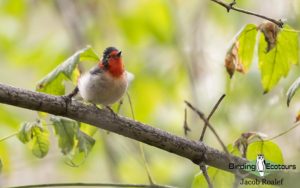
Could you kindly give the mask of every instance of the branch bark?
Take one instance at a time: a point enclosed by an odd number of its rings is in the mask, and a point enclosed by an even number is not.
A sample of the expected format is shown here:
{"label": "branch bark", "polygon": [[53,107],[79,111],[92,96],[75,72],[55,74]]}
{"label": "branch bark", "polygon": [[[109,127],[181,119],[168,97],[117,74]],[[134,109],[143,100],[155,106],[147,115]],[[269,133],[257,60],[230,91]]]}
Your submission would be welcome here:
{"label": "branch bark", "polygon": [[226,7],[227,12],[231,12],[229,11],[232,10],[246,14],[258,17],[269,21],[272,22],[277,25],[281,28],[283,27],[284,23],[283,24],[282,20],[276,20],[272,18],[267,17],[263,15],[246,10],[234,7],[235,3],[236,5],[236,0],[235,0],[231,3],[227,3],[220,0],[209,0],[216,3],[224,7],[225,9]]}
{"label": "branch bark", "polygon": [[[78,101],[74,101],[66,107],[65,100],[61,97],[31,91],[0,84],[0,103],[2,103],[24,108],[32,110],[46,112],[55,115],[62,116],[92,125],[130,138],[158,148],[188,159],[198,165],[202,161],[211,166],[233,173],[236,172],[228,168],[228,163],[229,163],[227,154],[206,145],[202,142],[194,141],[168,133],[168,132],[153,127],[149,125],[120,116],[114,116],[110,111],[97,109],[92,105],[87,105]],[[236,164],[242,164],[247,163],[247,160],[235,156],[231,156],[232,161]]]}

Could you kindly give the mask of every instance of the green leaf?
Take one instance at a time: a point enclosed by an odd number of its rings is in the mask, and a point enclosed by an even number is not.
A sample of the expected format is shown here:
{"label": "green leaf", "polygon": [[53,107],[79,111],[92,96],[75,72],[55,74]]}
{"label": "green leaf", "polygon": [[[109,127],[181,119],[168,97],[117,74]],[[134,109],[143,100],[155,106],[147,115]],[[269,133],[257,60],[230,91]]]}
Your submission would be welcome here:
{"label": "green leaf", "polygon": [[70,119],[54,116],[56,117],[51,117],[50,119],[53,123],[56,135],[58,136],[59,147],[60,147],[63,154],[66,155],[70,153],[71,152],[75,145],[76,137],[78,133],[79,127],[79,123],[76,121]]}
{"label": "green leaf", "polygon": [[237,146],[232,145],[234,144],[229,144],[227,147],[227,148],[230,154],[231,153],[233,155],[241,157],[242,155]]}
{"label": "green leaf", "polygon": [[35,125],[31,122],[23,122],[21,126],[21,128],[18,133],[17,136],[20,141],[25,144],[32,140],[32,126]]}
{"label": "green leaf", "polygon": [[284,28],[279,31],[277,38],[276,45],[268,52],[266,52],[268,45],[263,34],[260,35],[258,50],[259,64],[259,68],[261,72],[261,77],[264,93],[266,93],[272,89],[279,81],[282,77],[286,77],[289,71],[292,64],[298,64],[298,34],[292,30],[289,26],[285,24]]}
{"label": "green leaf", "polygon": [[42,128],[42,127],[39,122],[23,122],[20,130],[17,135],[17,136],[22,143],[26,144],[28,143],[31,150],[34,155],[39,158],[42,158],[47,155],[49,148],[49,134],[47,130]]}
{"label": "green leaf", "polygon": [[65,93],[65,89],[64,82],[66,80],[70,80],[74,82],[76,82],[79,75],[79,72],[77,66],[79,62],[84,61],[99,61],[99,58],[91,47],[88,47],[78,51],[57,67],[40,81],[37,85],[36,89],[37,91],[56,95],[61,95]]}
{"label": "green leaf", "polygon": [[[232,187],[234,180],[234,175],[228,172],[217,169],[213,167],[209,167],[208,169],[207,167],[207,172],[214,187]],[[192,188],[204,188],[208,187],[208,185],[202,172],[199,172],[199,173],[195,175],[192,185]]]}
{"label": "green leaf", "polygon": [[42,128],[38,126],[34,126],[32,130],[33,140],[32,138],[31,147],[32,152],[36,157],[41,158],[42,158],[46,156],[49,150],[49,134],[47,130]]}
{"label": "green leaf", "polygon": [[278,164],[282,164],[284,163],[283,156],[281,150],[278,145],[273,142],[269,141],[259,141],[249,144],[246,155],[246,158],[251,161],[252,160],[256,160],[257,155],[259,154],[263,154],[265,158],[266,159],[273,162],[274,163]]}
{"label": "green leaf", "polygon": [[298,89],[300,85],[300,76],[299,79],[298,77],[296,81],[294,81],[294,82],[290,87],[287,92],[287,106],[289,106],[291,100],[295,94]]}
{"label": "green leaf", "polygon": [[79,152],[83,152],[85,155],[86,157],[94,145],[95,144],[95,140],[90,136],[81,131],[78,131],[77,137],[78,141],[78,146],[77,146],[79,150]]}

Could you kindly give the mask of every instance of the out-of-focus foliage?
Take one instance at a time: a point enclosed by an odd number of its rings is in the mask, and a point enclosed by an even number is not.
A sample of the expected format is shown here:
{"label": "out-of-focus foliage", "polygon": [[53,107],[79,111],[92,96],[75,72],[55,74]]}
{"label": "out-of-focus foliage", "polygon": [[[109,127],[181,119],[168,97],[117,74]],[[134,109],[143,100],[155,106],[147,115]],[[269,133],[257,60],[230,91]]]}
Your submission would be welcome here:
{"label": "out-of-focus foliage", "polygon": [[[232,143],[242,132],[259,131],[274,135],[290,127],[296,113],[294,108],[298,105],[296,96],[290,110],[285,109],[285,87],[290,84],[290,78],[295,80],[300,71],[292,69],[289,77],[279,82],[277,86],[266,95],[261,95],[260,75],[253,63],[246,76],[235,74],[230,83],[226,83],[223,62],[230,39],[245,25],[249,23],[260,24],[262,19],[236,13],[227,14],[223,8],[209,1],[133,0],[99,0],[82,1],[60,0],[49,1],[21,0],[1,0],[0,5],[0,81],[21,88],[34,89],[37,83],[60,64],[77,51],[91,45],[99,57],[106,46],[115,46],[122,50],[126,69],[135,74],[135,79],[129,88],[136,119],[178,135],[183,136],[182,125],[184,114],[184,100],[189,100],[207,114],[221,94],[226,92],[227,96],[211,120],[216,129],[225,143]],[[0,155],[3,165],[2,173],[0,177],[0,186],[6,186],[64,181],[75,182],[112,182],[147,183],[148,181],[136,142],[105,131],[98,131],[89,125],[79,124],[81,131],[74,140],[73,149],[70,153],[70,158],[62,158],[61,149],[58,145],[55,130],[49,128],[49,153],[41,160],[34,158],[28,150],[15,136],[0,143]],[[146,158],[155,181],[162,184],[169,184],[180,187],[190,187],[196,174],[200,169],[189,161],[152,147],[145,146]],[[295,0],[288,2],[277,0],[270,10],[268,1],[238,1],[238,5],[249,10],[263,10],[264,14],[287,19],[292,28],[300,28],[299,2]],[[35,112],[2,105],[0,105],[0,138],[13,134],[20,129],[21,122],[28,122],[40,117]],[[298,165],[299,155],[294,148],[300,147],[294,140],[298,138],[297,129],[289,134],[289,139],[279,138],[275,141],[281,149],[285,160]],[[190,139],[198,139],[201,126],[197,117],[188,112],[188,123],[192,131],[188,135]],[[221,149],[213,135],[208,130],[204,140],[208,145]],[[56,83],[58,88],[46,90],[57,94],[63,93],[62,85],[66,78],[63,76]],[[120,114],[131,118],[131,111],[126,97]],[[85,71],[95,64],[85,62],[80,64]],[[251,62],[250,54],[239,54],[247,63]],[[87,153],[90,153],[84,164],[78,166]],[[47,128],[53,127],[52,122],[46,119]],[[68,92],[74,88],[67,84],[64,89]],[[93,136],[95,143],[87,136]],[[74,164],[75,168],[64,164]],[[254,36],[254,31],[248,34]],[[254,55],[252,61],[257,61]]]}

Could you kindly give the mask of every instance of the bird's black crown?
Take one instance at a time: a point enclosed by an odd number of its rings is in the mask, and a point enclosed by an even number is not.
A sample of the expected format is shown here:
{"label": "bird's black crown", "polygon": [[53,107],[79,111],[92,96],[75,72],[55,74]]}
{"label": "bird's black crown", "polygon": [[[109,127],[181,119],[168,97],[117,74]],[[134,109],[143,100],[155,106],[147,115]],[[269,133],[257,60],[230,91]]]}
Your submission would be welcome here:
{"label": "bird's black crown", "polygon": [[108,47],[104,50],[103,54],[103,58],[107,58],[112,51],[118,51],[118,49],[114,47]]}
{"label": "bird's black crown", "polygon": [[104,50],[103,55],[102,63],[107,70],[109,66],[108,62],[108,58],[109,54],[113,51],[118,51],[118,49],[114,47],[108,47]]}

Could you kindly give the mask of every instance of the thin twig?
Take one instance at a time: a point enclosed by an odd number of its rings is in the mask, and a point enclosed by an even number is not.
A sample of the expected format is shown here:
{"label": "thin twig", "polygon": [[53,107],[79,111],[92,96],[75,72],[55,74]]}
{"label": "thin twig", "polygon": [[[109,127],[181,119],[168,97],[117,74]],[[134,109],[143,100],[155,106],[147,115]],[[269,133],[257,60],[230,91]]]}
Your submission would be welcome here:
{"label": "thin twig", "polygon": [[16,132],[12,134],[4,137],[0,139],[0,142],[4,141],[8,139],[17,135],[19,133],[17,132]]}
{"label": "thin twig", "polygon": [[224,151],[225,151],[227,155],[229,160],[230,160],[229,154],[230,155],[226,147],[221,139],[215,130],[211,125],[205,116],[204,113],[203,113],[197,109],[190,103],[187,101],[185,101],[185,102],[189,108],[191,108],[194,112],[198,114],[198,115],[207,125],[211,130],[216,137],[218,141],[222,147]]}
{"label": "thin twig", "polygon": [[27,185],[8,187],[11,188],[31,188],[50,187],[134,187],[159,188],[175,188],[171,186],[159,185],[155,185],[137,184],[128,184],[110,183],[52,183],[54,184],[48,183],[50,184],[43,184]]}
{"label": "thin twig", "polygon": [[[208,123],[210,119],[218,107],[219,105],[222,101],[226,95],[224,93],[219,99],[213,108],[208,117],[207,119]],[[207,123],[206,122],[204,126],[199,140],[202,141],[203,141],[205,132],[207,127]]]}
{"label": "thin twig", "polygon": [[132,117],[135,121],[135,117],[133,109],[132,104],[131,98],[128,92],[126,92],[127,97],[130,105]]}
{"label": "thin twig", "polygon": [[213,186],[210,180],[210,177],[208,175],[206,166],[204,162],[201,162],[199,165],[200,168],[205,178],[209,188],[213,188]]}
{"label": "thin twig", "polygon": [[139,141],[139,146],[141,154],[144,164],[144,165],[147,175],[149,182],[151,185],[156,185],[151,175],[150,170],[148,164],[146,160],[145,153],[143,148],[143,144],[140,142]]}
{"label": "thin twig", "polygon": [[267,141],[273,140],[289,132],[295,128],[300,125],[300,123],[296,123],[294,126],[283,132],[277,135],[270,138],[271,139],[264,140]]}
{"label": "thin twig", "polygon": [[[143,146],[143,143],[139,142],[139,147],[141,156],[144,163],[144,165],[147,175],[150,185],[156,185],[154,181],[150,172],[150,171],[146,158]],[[128,90],[126,93],[130,106],[132,116],[133,120],[135,120],[135,116],[134,114],[133,107],[130,95],[129,96]]]}
{"label": "thin twig", "polygon": [[185,136],[187,136],[188,132],[191,131],[191,130],[188,125],[187,120],[187,110],[185,107],[184,114],[184,123],[183,127]]}
{"label": "thin twig", "polygon": [[211,0],[211,1],[216,3],[226,8],[227,12],[229,12],[231,10],[235,10],[235,11],[243,13],[254,16],[267,20],[274,23],[280,27],[281,28],[283,27],[284,23],[283,24],[282,20],[276,20],[265,16],[260,14],[249,11],[242,9],[234,7],[235,3],[236,4],[234,0],[232,3],[226,3],[222,1],[218,0]]}

